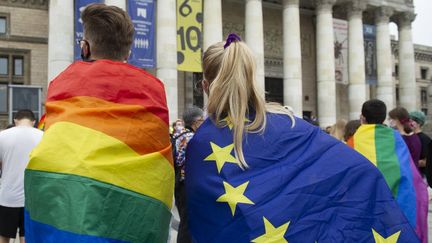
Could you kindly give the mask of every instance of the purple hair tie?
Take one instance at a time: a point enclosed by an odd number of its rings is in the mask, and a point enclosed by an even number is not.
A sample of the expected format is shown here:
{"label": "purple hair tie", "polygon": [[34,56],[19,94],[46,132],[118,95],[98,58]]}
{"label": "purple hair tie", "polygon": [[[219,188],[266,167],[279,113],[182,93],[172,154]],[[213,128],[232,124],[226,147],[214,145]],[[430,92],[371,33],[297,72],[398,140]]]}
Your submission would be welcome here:
{"label": "purple hair tie", "polygon": [[232,33],[230,34],[229,34],[226,40],[226,42],[224,46],[224,50],[225,49],[232,43],[237,41],[241,41],[241,39],[237,34],[233,33]]}

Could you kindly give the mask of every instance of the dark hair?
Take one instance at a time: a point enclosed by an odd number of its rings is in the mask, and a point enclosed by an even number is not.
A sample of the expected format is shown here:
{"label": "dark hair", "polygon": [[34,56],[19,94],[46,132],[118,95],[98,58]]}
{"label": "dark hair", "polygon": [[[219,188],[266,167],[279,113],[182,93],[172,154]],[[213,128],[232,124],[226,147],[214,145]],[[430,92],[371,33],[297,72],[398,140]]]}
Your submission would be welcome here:
{"label": "dark hair", "polygon": [[348,141],[348,139],[352,137],[360,126],[361,126],[361,124],[360,120],[352,120],[348,122],[345,127],[344,137],[344,141]]}
{"label": "dark hair", "polygon": [[194,106],[185,110],[185,111],[183,114],[183,119],[185,126],[186,127],[190,128],[197,119],[198,118],[203,116],[203,110],[199,108]]}
{"label": "dark hair", "polygon": [[380,100],[376,99],[372,99],[370,100],[365,102],[362,107],[362,111],[361,112],[363,116],[368,124],[381,124],[385,121],[386,115],[386,106],[384,102]]}
{"label": "dark hair", "polygon": [[389,116],[391,119],[398,120],[401,124],[402,125],[405,132],[405,133],[409,134],[409,133],[413,132],[413,127],[412,129],[410,117],[408,112],[405,108],[401,107],[396,107],[398,108],[395,108],[389,112]]}
{"label": "dark hair", "polygon": [[134,27],[130,18],[124,10],[115,6],[108,6],[104,4],[97,3],[93,4],[90,4],[82,11],[81,18],[83,22],[84,31],[84,35],[91,45],[91,53],[103,59],[118,60],[122,60],[128,56],[133,41]]}
{"label": "dark hair", "polygon": [[35,121],[36,119],[34,114],[31,110],[25,109],[21,109],[23,110],[20,110],[15,114],[14,119],[18,120],[27,119],[31,121]]}

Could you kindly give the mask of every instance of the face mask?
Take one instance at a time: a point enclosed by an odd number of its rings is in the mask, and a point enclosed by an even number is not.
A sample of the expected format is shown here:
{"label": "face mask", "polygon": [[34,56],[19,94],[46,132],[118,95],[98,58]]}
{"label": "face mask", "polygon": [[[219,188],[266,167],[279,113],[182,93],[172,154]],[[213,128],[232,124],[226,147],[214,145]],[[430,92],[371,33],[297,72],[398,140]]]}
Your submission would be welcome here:
{"label": "face mask", "polygon": [[177,126],[176,129],[177,132],[179,132],[183,130],[185,128],[182,126]]}

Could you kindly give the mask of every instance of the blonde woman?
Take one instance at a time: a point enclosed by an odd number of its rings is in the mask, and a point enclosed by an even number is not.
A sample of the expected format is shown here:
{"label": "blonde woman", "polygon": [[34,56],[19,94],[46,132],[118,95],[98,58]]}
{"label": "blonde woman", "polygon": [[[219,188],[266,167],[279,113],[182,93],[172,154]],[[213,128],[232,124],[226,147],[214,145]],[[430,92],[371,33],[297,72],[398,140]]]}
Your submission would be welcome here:
{"label": "blonde woman", "polygon": [[231,33],[226,42],[213,44],[205,51],[203,59],[204,76],[203,87],[209,96],[208,105],[209,118],[202,124],[189,144],[186,154],[186,186],[189,217],[189,228],[194,242],[309,242],[371,242],[389,238],[398,239],[402,242],[417,242],[417,237],[395,202],[380,172],[361,155],[302,120],[294,117],[288,110],[279,105],[266,104],[261,91],[257,88],[255,78],[256,71],[253,54],[237,35]]}

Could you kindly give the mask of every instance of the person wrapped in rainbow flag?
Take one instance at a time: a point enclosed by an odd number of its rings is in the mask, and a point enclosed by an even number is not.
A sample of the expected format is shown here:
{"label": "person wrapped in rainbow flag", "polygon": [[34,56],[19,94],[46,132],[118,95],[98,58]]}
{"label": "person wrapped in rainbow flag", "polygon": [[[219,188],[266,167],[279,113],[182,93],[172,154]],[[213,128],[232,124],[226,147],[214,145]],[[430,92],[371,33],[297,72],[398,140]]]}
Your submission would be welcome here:
{"label": "person wrapped in rainbow flag", "polygon": [[347,144],[363,155],[377,167],[383,175],[392,193],[409,222],[416,231],[416,232],[422,243],[427,243],[427,223],[428,201],[427,186],[423,180],[411,157],[409,150],[399,132],[383,125],[386,117],[386,104],[380,100],[372,99],[364,103],[362,107],[361,125],[354,135],[348,140]]}
{"label": "person wrapped in rainbow flag", "polygon": [[82,55],[85,62],[79,61],[71,65],[51,82],[47,95],[45,125],[45,133],[41,142],[32,153],[25,175],[25,229],[27,242],[167,242],[174,186],[174,175],[168,125],[168,112],[163,84],[156,78],[142,70],[125,63],[133,40],[134,28],[129,16],[120,8],[103,4],[90,4],[82,13],[85,39],[81,41]]}

